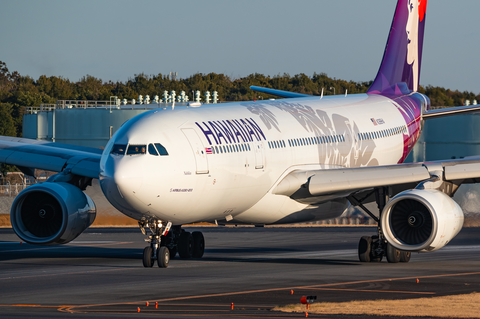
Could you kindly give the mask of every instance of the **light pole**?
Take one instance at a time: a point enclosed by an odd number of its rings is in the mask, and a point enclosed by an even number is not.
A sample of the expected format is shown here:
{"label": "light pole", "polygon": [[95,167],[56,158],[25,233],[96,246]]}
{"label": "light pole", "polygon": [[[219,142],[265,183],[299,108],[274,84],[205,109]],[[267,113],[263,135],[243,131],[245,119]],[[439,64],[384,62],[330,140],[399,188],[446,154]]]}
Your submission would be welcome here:
{"label": "light pole", "polygon": [[331,90],[333,89],[334,93],[335,96],[335,87],[330,87],[330,91]]}

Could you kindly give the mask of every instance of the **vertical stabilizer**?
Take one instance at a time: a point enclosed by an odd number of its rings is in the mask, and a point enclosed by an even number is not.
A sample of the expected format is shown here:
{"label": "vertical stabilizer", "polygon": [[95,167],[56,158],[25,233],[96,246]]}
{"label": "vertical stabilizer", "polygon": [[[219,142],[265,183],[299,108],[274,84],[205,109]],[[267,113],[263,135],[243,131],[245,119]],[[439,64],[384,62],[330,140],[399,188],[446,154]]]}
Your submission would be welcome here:
{"label": "vertical stabilizer", "polygon": [[419,84],[424,34],[424,29],[426,17],[427,0],[398,0],[397,6],[393,20],[392,25],[381,65],[378,73],[371,87],[369,88],[368,93],[375,94],[404,94],[410,91],[417,92]]}

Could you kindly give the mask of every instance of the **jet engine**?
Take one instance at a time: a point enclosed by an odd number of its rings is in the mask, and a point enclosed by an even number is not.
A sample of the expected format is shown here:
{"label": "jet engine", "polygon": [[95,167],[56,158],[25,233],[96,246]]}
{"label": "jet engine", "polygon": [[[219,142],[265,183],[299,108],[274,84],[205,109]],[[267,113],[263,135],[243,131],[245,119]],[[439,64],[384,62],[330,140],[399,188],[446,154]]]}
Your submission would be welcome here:
{"label": "jet engine", "polygon": [[73,240],[92,224],[96,216],[96,210],[94,202],[83,192],[78,188],[70,184],[61,182],[46,182],[41,184],[37,184],[29,187],[20,193],[13,202],[11,210],[11,224],[16,234],[27,243],[44,245],[63,244],[67,243]]}
{"label": "jet engine", "polygon": [[420,252],[435,251],[447,245],[459,232],[463,226],[464,216],[461,208],[452,198],[440,191],[427,189],[415,189],[402,192],[395,196],[387,204],[382,213],[381,220],[381,224],[386,240],[393,246],[401,251]]}

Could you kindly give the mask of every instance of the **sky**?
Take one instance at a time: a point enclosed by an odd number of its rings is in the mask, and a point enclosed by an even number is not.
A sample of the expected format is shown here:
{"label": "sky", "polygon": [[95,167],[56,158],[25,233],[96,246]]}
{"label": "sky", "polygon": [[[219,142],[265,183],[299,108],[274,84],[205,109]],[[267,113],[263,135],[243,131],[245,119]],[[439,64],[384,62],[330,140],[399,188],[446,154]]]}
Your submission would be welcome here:
{"label": "sky", "polygon": [[[58,76],[77,81],[87,74],[108,81],[125,81],[142,72],[148,75],[167,74],[172,71],[184,79],[196,73],[222,73],[235,79],[254,73],[269,75],[327,73],[329,77],[351,81],[368,81],[374,79],[381,61],[397,0],[304,0],[300,1],[274,0],[177,0],[173,1],[147,0],[126,1],[122,0],[84,0],[80,1],[50,0],[0,0],[0,60],[6,63],[9,70],[38,79],[39,75]],[[477,20],[480,12],[480,0],[430,0],[428,4],[423,57],[420,84],[437,86],[479,94],[480,57],[480,25]]]}

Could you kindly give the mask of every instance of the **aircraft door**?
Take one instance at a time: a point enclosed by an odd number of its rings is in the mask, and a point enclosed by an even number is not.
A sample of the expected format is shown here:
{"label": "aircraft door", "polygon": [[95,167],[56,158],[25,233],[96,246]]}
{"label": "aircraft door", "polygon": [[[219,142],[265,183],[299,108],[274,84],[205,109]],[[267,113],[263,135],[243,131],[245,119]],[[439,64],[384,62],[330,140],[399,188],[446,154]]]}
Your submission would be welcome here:
{"label": "aircraft door", "polygon": [[196,174],[205,174],[209,173],[208,162],[207,158],[206,149],[194,129],[182,129],[182,133],[183,132],[187,138],[193,151],[196,163]]}
{"label": "aircraft door", "polygon": [[255,154],[255,168],[258,169],[263,169],[264,167],[264,154],[263,143],[260,141],[254,141],[253,145]]}

